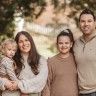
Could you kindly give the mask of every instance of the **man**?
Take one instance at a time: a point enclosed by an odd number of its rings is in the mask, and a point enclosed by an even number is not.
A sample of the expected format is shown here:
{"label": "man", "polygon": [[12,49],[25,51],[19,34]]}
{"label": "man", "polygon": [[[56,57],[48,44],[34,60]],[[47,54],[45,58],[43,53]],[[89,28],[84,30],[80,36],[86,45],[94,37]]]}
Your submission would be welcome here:
{"label": "man", "polygon": [[94,14],[91,10],[87,9],[86,9],[82,11],[79,18],[79,22],[80,28],[83,34],[78,40],[77,39],[74,45],[74,52],[75,58],[77,65],[78,76],[78,80],[79,90],[80,96],[96,96],[96,37],[95,22],[96,19]]}

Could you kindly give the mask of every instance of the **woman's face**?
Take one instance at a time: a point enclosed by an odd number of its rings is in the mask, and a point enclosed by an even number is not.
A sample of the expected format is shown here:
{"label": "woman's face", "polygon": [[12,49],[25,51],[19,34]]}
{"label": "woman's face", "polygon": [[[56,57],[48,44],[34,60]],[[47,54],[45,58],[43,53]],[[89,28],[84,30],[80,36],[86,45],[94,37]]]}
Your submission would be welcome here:
{"label": "woman's face", "polygon": [[69,37],[67,36],[60,36],[58,39],[57,47],[60,53],[65,54],[69,53],[70,49],[72,46],[72,42],[71,42]]}
{"label": "woman's face", "polygon": [[29,52],[31,48],[31,44],[27,37],[26,36],[22,34],[22,36],[21,34],[18,41],[18,45],[21,52],[22,53],[24,54],[29,53]]}

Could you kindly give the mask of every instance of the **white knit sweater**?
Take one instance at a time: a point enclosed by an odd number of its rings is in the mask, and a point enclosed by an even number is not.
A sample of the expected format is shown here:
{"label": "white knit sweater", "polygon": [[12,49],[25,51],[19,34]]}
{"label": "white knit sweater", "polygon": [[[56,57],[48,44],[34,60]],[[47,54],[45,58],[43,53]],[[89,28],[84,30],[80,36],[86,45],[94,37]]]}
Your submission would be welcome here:
{"label": "white knit sweater", "polygon": [[[30,94],[31,96],[31,93],[37,93],[41,92],[45,85],[47,80],[48,73],[47,60],[43,57],[41,55],[39,63],[39,69],[38,67],[39,73],[38,75],[34,75],[31,69],[31,68],[27,62],[27,58],[25,56],[24,59],[24,64],[25,66],[22,70],[19,77],[20,81],[19,80],[18,86],[21,91],[21,92]],[[16,96],[20,96],[20,92],[18,91],[19,92],[15,91],[17,92],[13,91],[15,92],[9,92],[9,90],[7,94],[7,90],[6,92],[2,92],[5,94],[2,96],[14,96],[12,95]],[[0,84],[0,88],[1,90],[3,86],[4,87],[3,83],[4,84],[3,82],[1,85]],[[2,82],[4,81],[0,80],[0,82]]]}

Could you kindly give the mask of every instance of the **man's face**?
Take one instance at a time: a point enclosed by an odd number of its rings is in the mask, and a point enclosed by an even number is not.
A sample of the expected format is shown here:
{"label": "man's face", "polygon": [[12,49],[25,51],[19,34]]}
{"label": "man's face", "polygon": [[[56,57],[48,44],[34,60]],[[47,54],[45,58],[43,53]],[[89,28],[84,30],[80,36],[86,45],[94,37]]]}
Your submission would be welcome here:
{"label": "man's face", "polygon": [[80,18],[80,28],[84,35],[91,35],[95,29],[95,21],[92,15],[90,14],[82,14]]}

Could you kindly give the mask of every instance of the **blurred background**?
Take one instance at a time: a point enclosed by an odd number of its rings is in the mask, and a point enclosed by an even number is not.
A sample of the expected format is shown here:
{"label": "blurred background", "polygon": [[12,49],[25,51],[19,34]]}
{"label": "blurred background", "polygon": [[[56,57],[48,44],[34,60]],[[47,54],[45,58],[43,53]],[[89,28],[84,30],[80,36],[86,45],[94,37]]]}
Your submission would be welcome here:
{"label": "blurred background", "polygon": [[96,0],[0,0],[0,42],[1,42],[7,38],[14,38],[17,33],[22,30],[28,31],[32,36],[36,45],[36,47],[39,53],[45,57],[47,58],[52,56],[56,54],[57,53],[56,46],[56,37],[59,32],[67,28],[71,29],[74,35],[74,38],[77,39],[81,34],[78,24],[78,18],[80,13],[83,9],[88,8],[94,11],[94,12],[96,16]]}

